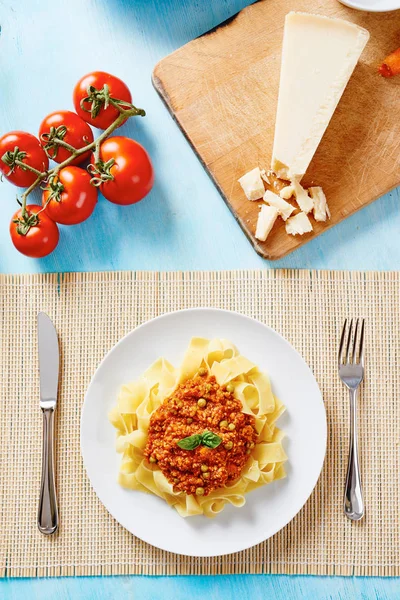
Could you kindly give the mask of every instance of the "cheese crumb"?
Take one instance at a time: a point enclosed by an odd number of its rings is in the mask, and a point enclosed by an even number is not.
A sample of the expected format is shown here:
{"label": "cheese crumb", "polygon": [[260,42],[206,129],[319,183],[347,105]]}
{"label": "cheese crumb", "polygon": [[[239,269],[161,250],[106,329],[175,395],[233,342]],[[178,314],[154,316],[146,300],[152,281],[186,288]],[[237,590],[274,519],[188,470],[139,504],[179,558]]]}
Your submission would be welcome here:
{"label": "cheese crumb", "polygon": [[247,198],[252,201],[258,200],[263,197],[265,189],[263,182],[261,178],[261,172],[258,166],[244,175],[238,180]]}
{"label": "cheese crumb", "polygon": [[314,205],[313,200],[308,194],[307,190],[303,188],[299,182],[295,179],[291,182],[294,189],[294,194],[296,198],[296,201],[302,211],[307,214],[312,210]]}
{"label": "cheese crumb", "polygon": [[291,198],[294,194],[295,190],[293,185],[290,185],[285,187],[280,190],[280,197],[285,200],[287,200]]}
{"label": "cheese crumb", "polygon": [[290,204],[284,200],[279,196],[268,190],[264,194],[263,200],[268,204],[276,208],[279,214],[285,222],[290,216],[295,209],[291,204]]}
{"label": "cheese crumb", "polygon": [[258,218],[255,236],[258,240],[262,241],[266,240],[278,216],[278,212],[276,208],[272,206],[262,205],[259,213]]}
{"label": "cheese crumb", "polygon": [[321,187],[310,187],[308,191],[309,191],[310,195],[313,200],[314,206],[313,211],[315,220],[324,222],[331,217],[330,212],[328,205],[326,197]]}
{"label": "cheese crumb", "polygon": [[263,181],[264,181],[269,185],[270,185],[270,181],[266,172],[265,169],[262,169],[260,172],[261,177]]}
{"label": "cheese crumb", "polygon": [[285,226],[287,234],[296,235],[302,235],[305,233],[311,232],[313,229],[311,222],[307,216],[304,212],[301,212],[296,215],[288,219]]}

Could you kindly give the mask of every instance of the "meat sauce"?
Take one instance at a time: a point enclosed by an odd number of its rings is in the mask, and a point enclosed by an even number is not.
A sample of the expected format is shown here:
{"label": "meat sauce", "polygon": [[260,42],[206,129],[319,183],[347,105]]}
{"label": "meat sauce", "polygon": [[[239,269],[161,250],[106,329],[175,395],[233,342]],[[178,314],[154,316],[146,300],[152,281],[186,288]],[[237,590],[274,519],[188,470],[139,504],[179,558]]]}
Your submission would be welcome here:
{"label": "meat sauce", "polygon": [[[254,427],[255,421],[254,417],[243,413],[241,402],[235,399],[229,388],[220,387],[213,376],[208,376],[206,369],[200,369],[199,374],[178,386],[170,397],[166,398],[158,409],[151,416],[146,447],[143,453],[150,464],[157,464],[167,479],[174,487],[174,491],[182,491],[189,495],[205,495],[237,479],[240,475],[256,442],[257,434]],[[223,440],[214,449],[201,444],[192,450],[181,449],[177,444],[181,439],[210,430]]]}

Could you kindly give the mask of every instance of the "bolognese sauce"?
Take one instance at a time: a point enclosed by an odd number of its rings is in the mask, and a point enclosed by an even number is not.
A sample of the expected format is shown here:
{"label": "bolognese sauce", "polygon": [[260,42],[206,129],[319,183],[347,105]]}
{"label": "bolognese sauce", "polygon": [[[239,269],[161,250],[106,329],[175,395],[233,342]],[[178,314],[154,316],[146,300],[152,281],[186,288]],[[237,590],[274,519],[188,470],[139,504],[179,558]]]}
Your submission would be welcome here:
{"label": "bolognese sauce", "polygon": [[[201,368],[196,376],[179,385],[171,396],[167,397],[151,417],[144,455],[150,464],[157,465],[176,491],[182,491],[189,495],[205,495],[237,479],[240,475],[256,442],[255,418],[242,412],[242,403],[233,396],[231,386],[221,387],[213,376],[208,376],[207,369]],[[196,434],[200,435],[210,431],[221,439],[217,447],[212,448],[201,444],[190,450],[183,449],[177,445],[183,439]]]}

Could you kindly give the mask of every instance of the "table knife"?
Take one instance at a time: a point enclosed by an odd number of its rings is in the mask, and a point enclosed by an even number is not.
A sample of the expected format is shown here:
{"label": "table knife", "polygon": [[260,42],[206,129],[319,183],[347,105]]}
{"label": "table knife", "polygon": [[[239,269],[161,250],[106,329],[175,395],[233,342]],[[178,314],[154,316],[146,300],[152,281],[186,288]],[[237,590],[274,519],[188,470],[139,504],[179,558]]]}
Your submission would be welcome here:
{"label": "table knife", "polygon": [[57,397],[59,370],[59,349],[57,333],[51,320],[46,313],[40,312],[37,319],[40,384],[40,407],[42,411],[43,422],[42,468],[38,514],[38,527],[41,533],[48,535],[55,533],[58,527],[58,510],[55,483],[54,468],[54,419],[57,402]]}

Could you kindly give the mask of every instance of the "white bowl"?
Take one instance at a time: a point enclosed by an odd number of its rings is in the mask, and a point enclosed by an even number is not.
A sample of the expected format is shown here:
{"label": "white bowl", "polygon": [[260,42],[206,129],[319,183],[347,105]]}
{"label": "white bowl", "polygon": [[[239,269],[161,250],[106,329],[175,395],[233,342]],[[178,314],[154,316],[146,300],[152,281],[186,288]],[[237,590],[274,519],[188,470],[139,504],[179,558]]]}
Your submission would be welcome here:
{"label": "white bowl", "polygon": [[400,9],[400,0],[338,0],[343,4],[347,6],[361,11],[378,12],[386,12]]}

